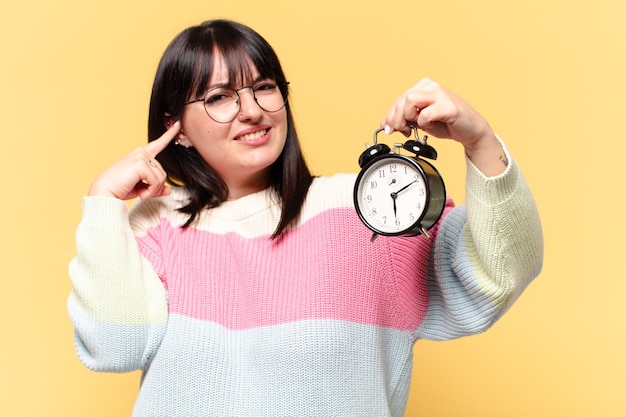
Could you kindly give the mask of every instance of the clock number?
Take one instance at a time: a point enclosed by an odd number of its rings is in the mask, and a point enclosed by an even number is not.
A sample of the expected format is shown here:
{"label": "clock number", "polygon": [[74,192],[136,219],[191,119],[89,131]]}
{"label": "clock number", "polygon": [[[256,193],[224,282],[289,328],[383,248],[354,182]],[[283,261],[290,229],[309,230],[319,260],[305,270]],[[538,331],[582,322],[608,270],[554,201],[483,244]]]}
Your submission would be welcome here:
{"label": "clock number", "polygon": [[397,165],[393,164],[391,166],[390,164],[389,170],[390,168],[390,173],[393,174],[397,172]]}
{"label": "clock number", "polygon": [[380,169],[379,172],[379,178],[385,178],[386,174],[385,176],[385,171],[384,169]]}
{"label": "clock number", "polygon": [[374,189],[377,188],[377,182],[375,181],[371,181],[370,184],[370,189]]}
{"label": "clock number", "polygon": [[400,226],[401,222],[400,218],[397,218],[396,216],[395,221],[396,226]]}

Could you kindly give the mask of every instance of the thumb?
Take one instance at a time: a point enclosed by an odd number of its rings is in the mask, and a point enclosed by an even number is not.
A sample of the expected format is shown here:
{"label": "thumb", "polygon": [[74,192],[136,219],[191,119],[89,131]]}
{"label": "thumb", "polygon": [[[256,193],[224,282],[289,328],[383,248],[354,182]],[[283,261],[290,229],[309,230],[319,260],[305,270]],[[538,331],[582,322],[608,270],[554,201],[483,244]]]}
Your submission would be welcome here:
{"label": "thumb", "polygon": [[149,155],[155,157],[166,148],[169,143],[174,139],[181,129],[181,124],[179,120],[164,132],[162,136],[148,143],[144,148]]}

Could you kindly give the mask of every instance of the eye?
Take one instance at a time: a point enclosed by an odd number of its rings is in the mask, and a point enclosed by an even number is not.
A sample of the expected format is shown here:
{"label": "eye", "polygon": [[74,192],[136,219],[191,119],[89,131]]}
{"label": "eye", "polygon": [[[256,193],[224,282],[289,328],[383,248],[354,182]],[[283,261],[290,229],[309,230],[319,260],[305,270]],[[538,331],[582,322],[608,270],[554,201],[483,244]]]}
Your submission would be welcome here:
{"label": "eye", "polygon": [[275,91],[277,87],[276,83],[272,81],[268,80],[267,81],[263,81],[257,84],[253,87],[254,92],[257,93],[270,93]]}
{"label": "eye", "polygon": [[205,101],[205,105],[219,105],[229,103],[236,99],[236,95],[235,91],[227,88],[217,88],[209,91],[206,96]]}

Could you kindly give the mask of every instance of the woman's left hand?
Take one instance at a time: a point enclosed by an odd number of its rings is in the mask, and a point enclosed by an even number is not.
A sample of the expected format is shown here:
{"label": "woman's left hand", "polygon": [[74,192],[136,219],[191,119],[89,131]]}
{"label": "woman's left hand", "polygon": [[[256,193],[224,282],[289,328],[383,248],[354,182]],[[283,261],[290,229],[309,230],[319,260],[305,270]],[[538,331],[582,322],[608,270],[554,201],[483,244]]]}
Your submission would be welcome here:
{"label": "woman's left hand", "polygon": [[485,175],[490,176],[502,173],[506,168],[508,162],[500,144],[487,121],[467,103],[459,97],[432,80],[425,77],[398,98],[381,124],[388,134],[396,130],[408,137],[411,133],[412,125],[431,135],[440,138],[452,139],[463,145],[465,151],[472,161]]}

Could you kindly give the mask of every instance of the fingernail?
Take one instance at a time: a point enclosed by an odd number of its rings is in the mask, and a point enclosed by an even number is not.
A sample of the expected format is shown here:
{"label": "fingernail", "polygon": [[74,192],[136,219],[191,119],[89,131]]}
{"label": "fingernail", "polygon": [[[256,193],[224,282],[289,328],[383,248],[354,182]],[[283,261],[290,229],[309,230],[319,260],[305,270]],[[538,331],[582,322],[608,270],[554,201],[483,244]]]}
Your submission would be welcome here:
{"label": "fingernail", "polygon": [[392,128],[388,125],[387,124],[384,128],[384,131],[386,135],[390,135],[392,132]]}

